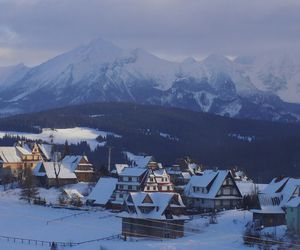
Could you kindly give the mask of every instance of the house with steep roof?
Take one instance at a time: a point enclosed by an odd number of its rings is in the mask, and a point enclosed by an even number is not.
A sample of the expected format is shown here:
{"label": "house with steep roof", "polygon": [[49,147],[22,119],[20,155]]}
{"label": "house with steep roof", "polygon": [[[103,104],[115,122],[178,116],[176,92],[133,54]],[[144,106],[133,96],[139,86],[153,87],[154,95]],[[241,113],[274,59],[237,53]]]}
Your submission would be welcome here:
{"label": "house with steep roof", "polygon": [[92,182],[94,178],[94,170],[93,166],[89,161],[87,157],[88,156],[76,155],[66,155],[61,161],[64,166],[70,169],[76,176],[78,181],[81,182]]}
{"label": "house with steep roof", "polygon": [[9,169],[15,177],[21,177],[22,173],[22,170],[26,168],[26,167],[30,167],[32,170],[36,165],[36,164],[42,160],[42,159],[39,154],[38,154],[33,150],[30,148],[28,144],[23,141],[18,141],[14,146],[6,147],[0,147],[0,169],[2,168]]}
{"label": "house with steep roof", "polygon": [[147,177],[148,169],[144,168],[132,167],[124,167],[118,176],[118,179],[116,191],[114,195],[114,199],[112,202],[114,208],[118,209],[122,208],[123,205],[130,191],[131,192],[138,192],[143,190],[145,181]]}
{"label": "house with steep roof", "polygon": [[118,180],[117,178],[107,177],[101,177],[98,181],[97,183],[90,193],[87,198],[87,205],[98,206],[109,208],[111,207],[111,202],[113,199],[113,195],[116,189],[117,184]]}
{"label": "house with steep roof", "polygon": [[45,186],[48,188],[55,186],[56,186],[56,171],[58,174],[59,186],[70,184],[77,183],[77,178],[76,174],[63,164],[54,162],[39,162],[36,166],[33,171],[33,173],[37,178],[40,184],[40,185]]}
{"label": "house with steep roof", "polygon": [[259,193],[259,197],[260,209],[252,209],[253,217],[253,221],[257,225],[265,226],[266,227],[282,225],[286,224],[285,215],[286,206],[290,200],[296,197],[300,197],[300,179],[291,178],[287,177],[277,177],[272,180],[266,187],[264,190]]}
{"label": "house with steep roof", "polygon": [[122,221],[122,235],[126,237],[149,237],[157,239],[168,238],[178,238],[184,236],[184,224],[185,220],[189,219],[184,213],[185,206],[184,205],[180,195],[176,193],[166,193],[156,192],[154,193],[140,192],[130,193],[125,202],[125,211],[120,214]]}
{"label": "house with steep roof", "polygon": [[189,182],[186,186],[184,190],[184,195],[186,199],[189,208],[195,208],[204,211],[212,210],[231,209],[239,207],[242,200],[242,195],[230,171],[226,170],[220,170],[216,171],[210,170],[205,170],[202,175],[198,176],[192,176]]}
{"label": "house with steep roof", "polygon": [[170,182],[170,178],[165,169],[161,168],[154,168],[149,170],[147,174],[147,178],[145,183],[144,190],[146,192],[172,192],[174,191],[174,187],[171,181]]}

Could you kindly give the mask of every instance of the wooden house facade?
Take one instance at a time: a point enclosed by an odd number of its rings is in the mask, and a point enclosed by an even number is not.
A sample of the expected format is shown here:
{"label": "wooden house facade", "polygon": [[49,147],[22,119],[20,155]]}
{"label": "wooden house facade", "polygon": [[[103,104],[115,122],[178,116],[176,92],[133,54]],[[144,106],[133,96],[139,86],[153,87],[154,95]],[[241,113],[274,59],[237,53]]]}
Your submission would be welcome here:
{"label": "wooden house facade", "polygon": [[232,176],[230,171],[226,170],[212,171],[214,170],[205,170],[201,176],[193,176],[185,188],[184,193],[187,203],[189,208],[193,208],[202,211],[206,211],[238,208],[240,206],[242,199],[242,195]]}
{"label": "wooden house facade", "polygon": [[125,203],[125,211],[120,216],[122,219],[122,235],[126,237],[147,237],[156,239],[169,238],[178,238],[184,236],[184,221],[188,219],[188,217],[184,215],[184,209],[185,207],[179,194],[175,193],[165,193],[157,192],[153,193],[140,192],[136,193],[130,193]]}

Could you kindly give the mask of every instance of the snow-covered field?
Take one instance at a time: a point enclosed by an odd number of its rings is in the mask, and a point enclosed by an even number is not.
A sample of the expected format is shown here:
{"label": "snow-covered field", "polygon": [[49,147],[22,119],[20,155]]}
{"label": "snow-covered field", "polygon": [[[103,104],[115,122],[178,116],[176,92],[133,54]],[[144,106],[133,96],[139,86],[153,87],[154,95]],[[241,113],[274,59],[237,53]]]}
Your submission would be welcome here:
{"label": "snow-covered field", "polygon": [[[116,235],[121,233],[121,219],[115,216],[117,215],[108,211],[96,211],[80,214],[76,211],[63,209],[56,209],[42,206],[30,205],[18,199],[18,190],[10,190],[5,192],[0,190],[0,236],[9,236],[50,241],[73,242],[78,242]],[[218,216],[218,223],[212,225],[208,223],[208,218],[196,216],[186,224],[185,228],[186,232],[186,236],[182,238],[174,240],[129,239],[127,242],[120,239],[106,240],[84,244],[71,248],[75,250],[99,250],[101,245],[104,249],[141,249],[145,250],[150,249],[172,250],[187,249],[207,249],[211,250],[228,249],[232,250],[237,249],[251,249],[243,245],[242,236],[245,224],[251,219],[250,213],[239,211],[227,211]],[[25,243],[25,244],[11,242],[0,238],[0,249],[13,250],[21,250],[50,249],[50,247]],[[54,196],[55,192],[43,190],[43,195]],[[62,220],[58,219],[65,216],[79,214]]]}
{"label": "snow-covered field", "polygon": [[40,134],[28,133],[24,132],[6,131],[0,131],[0,137],[2,138],[6,135],[18,136],[33,140],[38,140],[40,139],[47,142],[50,142],[50,136],[53,136],[54,143],[63,144],[66,140],[70,143],[75,143],[73,144],[79,143],[82,141],[86,141],[90,146],[92,150],[98,146],[104,146],[105,142],[100,143],[95,139],[100,135],[105,139],[109,134],[116,137],[120,137],[120,136],[110,132],[101,131],[96,129],[89,128],[83,127],[76,127],[74,128],[58,129],[54,129],[44,128]]}

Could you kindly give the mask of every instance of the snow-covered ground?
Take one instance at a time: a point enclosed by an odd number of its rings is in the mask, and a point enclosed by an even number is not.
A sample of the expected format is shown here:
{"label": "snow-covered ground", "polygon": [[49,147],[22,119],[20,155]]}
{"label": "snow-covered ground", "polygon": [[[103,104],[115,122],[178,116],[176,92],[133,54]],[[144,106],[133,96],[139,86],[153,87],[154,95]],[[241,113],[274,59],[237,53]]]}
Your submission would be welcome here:
{"label": "snow-covered ground", "polygon": [[46,128],[42,129],[42,133],[37,134],[31,133],[22,132],[8,131],[0,131],[0,137],[2,138],[6,135],[18,136],[33,140],[42,140],[50,143],[50,136],[53,136],[54,143],[63,144],[66,140],[70,143],[75,143],[73,144],[79,143],[82,141],[86,141],[90,146],[93,151],[97,146],[104,146],[105,142],[99,143],[96,139],[100,134],[104,139],[109,135],[117,137],[121,136],[110,132],[102,131],[95,129],[83,127],[74,127],[76,128],[56,129],[52,129]]}
{"label": "snow-covered ground", "polygon": [[[78,242],[116,235],[121,233],[121,219],[116,216],[116,214],[108,211],[94,211],[80,214],[76,211],[63,209],[56,209],[42,206],[30,205],[18,199],[18,190],[11,190],[4,192],[1,188],[0,195],[0,236],[9,236],[50,241],[73,242]],[[217,224],[208,224],[208,218],[196,216],[186,224],[185,229],[186,233],[185,237],[173,240],[129,239],[127,242],[120,239],[106,240],[84,244],[71,248],[75,250],[99,250],[101,245],[105,249],[150,249],[172,250],[187,249],[207,249],[211,250],[228,249],[232,250],[237,249],[251,249],[244,245],[242,237],[245,225],[251,218],[250,212],[236,211],[227,211],[218,216]],[[13,250],[21,250],[50,249],[50,246],[40,246],[9,242],[0,238],[0,249]],[[55,192],[51,190],[49,191],[43,191],[45,196],[54,198]],[[75,215],[61,220],[59,218],[70,215]]]}

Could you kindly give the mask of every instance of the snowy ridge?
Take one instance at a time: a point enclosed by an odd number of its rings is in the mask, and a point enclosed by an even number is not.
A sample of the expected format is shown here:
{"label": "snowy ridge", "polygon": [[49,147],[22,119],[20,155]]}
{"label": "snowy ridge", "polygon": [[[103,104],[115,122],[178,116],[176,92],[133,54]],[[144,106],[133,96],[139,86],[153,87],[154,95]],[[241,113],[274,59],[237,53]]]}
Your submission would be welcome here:
{"label": "snowy ridge", "polygon": [[248,57],[239,57],[233,60],[221,55],[211,55],[200,62],[192,58],[188,58],[182,62],[171,62],[153,55],[142,49],[127,50],[120,48],[109,42],[98,38],[87,45],[83,45],[32,68],[26,68],[23,64],[12,67],[0,68],[0,113],[23,113],[63,106],[96,101],[120,101],[171,106],[218,114],[223,116],[271,120],[294,121],[299,120],[300,114],[300,107],[292,108],[278,97],[279,96],[286,101],[300,102],[299,94],[300,64],[295,56],[272,57],[264,56],[252,58]]}

